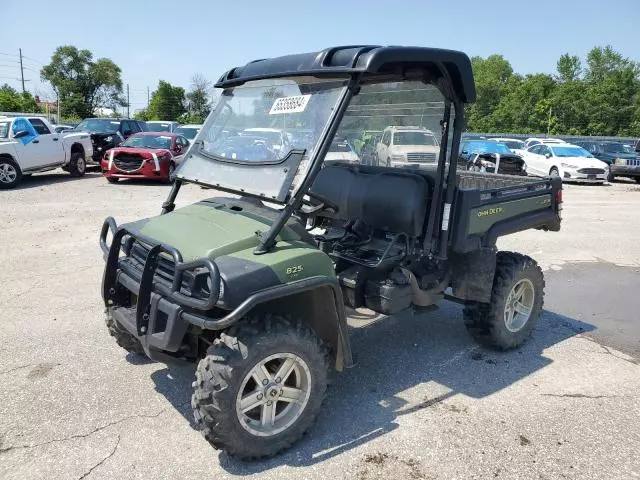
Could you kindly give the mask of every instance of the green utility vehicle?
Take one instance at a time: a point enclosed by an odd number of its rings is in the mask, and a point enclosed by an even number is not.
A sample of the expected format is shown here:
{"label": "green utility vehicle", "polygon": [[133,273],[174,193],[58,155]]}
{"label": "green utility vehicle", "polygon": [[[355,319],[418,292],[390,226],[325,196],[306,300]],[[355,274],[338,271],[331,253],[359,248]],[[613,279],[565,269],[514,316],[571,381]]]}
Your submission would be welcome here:
{"label": "green utility vehicle", "polygon": [[[519,346],[531,333],[542,309],[544,281],[540,267],[528,256],[496,250],[497,237],[530,228],[557,231],[560,227],[562,181],[456,171],[465,104],[476,99],[470,59],[461,52],[429,48],[362,46],[346,46],[310,53],[255,61],[228,71],[216,82],[222,96],[185,156],[160,215],[118,226],[111,216],[105,220],[100,239],[106,262],[102,286],[107,327],[120,346],[162,362],[181,361],[198,362],[192,400],[195,420],[212,446],[244,459],[271,456],[295,443],[311,425],[323,403],[330,369],[340,371],[353,365],[347,325],[347,309],[364,307],[388,316],[413,307],[429,307],[445,299],[464,303],[464,321],[472,337],[484,345],[504,350]],[[413,149],[411,137],[403,145],[406,160],[389,167],[337,160],[323,163],[334,138],[342,138],[341,130],[381,130],[395,126],[420,126],[440,136],[437,160]],[[174,206],[181,188],[189,183],[220,191],[219,195],[179,209]],[[304,129],[308,135],[289,135],[289,128]]]}

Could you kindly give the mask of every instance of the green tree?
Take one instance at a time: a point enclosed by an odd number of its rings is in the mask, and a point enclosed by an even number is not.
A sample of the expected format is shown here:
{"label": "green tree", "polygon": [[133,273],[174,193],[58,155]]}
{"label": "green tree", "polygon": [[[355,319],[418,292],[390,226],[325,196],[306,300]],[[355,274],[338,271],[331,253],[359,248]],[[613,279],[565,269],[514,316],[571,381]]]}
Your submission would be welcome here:
{"label": "green tree", "polygon": [[472,65],[476,84],[477,96],[477,102],[468,107],[467,111],[468,123],[470,128],[477,131],[493,131],[496,127],[490,115],[495,111],[503,96],[508,93],[512,84],[513,70],[511,65],[502,55],[491,55],[485,59],[481,57],[472,57]]}
{"label": "green tree", "polygon": [[510,88],[490,115],[491,124],[489,132],[512,132],[516,133],[547,132],[549,128],[549,115],[551,111],[551,105],[550,98],[555,88],[555,81],[551,75],[545,74],[533,74],[511,82]]}
{"label": "green tree", "polygon": [[6,83],[0,87],[0,111],[19,112],[33,112],[35,113],[40,111],[33,96],[28,92],[20,93]]}
{"label": "green tree", "polygon": [[152,94],[149,106],[147,110],[147,115],[149,120],[158,120],[175,121],[186,112],[185,105],[185,90],[181,87],[173,87],[170,83],[160,80],[158,87]]}
{"label": "green tree", "polygon": [[115,108],[126,104],[122,96],[122,81],[120,77],[121,71],[117,65],[107,58],[100,58],[94,61],[92,53],[88,50],[81,50],[71,45],[65,45],[56,49],[49,64],[43,67],[40,73],[41,78],[49,82],[60,98],[62,112],[83,118],[92,116],[95,109],[99,107]]}
{"label": "green tree", "polygon": [[193,75],[191,89],[186,95],[188,106],[187,113],[183,119],[184,123],[194,123],[199,124],[204,122],[211,109],[211,102],[210,97],[211,83],[205,77],[200,74]]}
{"label": "green tree", "polygon": [[578,80],[581,76],[582,70],[581,62],[579,57],[570,55],[566,53],[560,57],[557,63],[558,80],[561,82],[569,82]]}

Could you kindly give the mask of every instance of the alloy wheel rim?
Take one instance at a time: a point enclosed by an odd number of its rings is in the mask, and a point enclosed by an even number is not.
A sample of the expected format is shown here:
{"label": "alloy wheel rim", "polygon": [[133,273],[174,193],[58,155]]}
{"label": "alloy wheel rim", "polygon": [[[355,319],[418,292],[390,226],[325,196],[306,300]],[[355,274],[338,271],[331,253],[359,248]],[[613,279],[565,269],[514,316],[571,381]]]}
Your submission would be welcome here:
{"label": "alloy wheel rim", "polygon": [[11,184],[15,181],[17,177],[17,173],[16,168],[11,165],[7,163],[0,165],[0,182],[7,184]]}
{"label": "alloy wheel rim", "polygon": [[304,411],[310,398],[311,388],[311,374],[307,363],[297,355],[289,353],[278,353],[269,356],[257,363],[246,375],[237,394],[236,403],[236,413],[239,421],[243,428],[253,435],[261,437],[273,436],[292,426]]}
{"label": "alloy wheel rim", "polygon": [[532,282],[528,279],[522,279],[514,285],[509,294],[505,303],[504,312],[504,320],[506,328],[511,332],[515,333],[521,330],[529,322],[533,308],[535,296],[535,289]]}

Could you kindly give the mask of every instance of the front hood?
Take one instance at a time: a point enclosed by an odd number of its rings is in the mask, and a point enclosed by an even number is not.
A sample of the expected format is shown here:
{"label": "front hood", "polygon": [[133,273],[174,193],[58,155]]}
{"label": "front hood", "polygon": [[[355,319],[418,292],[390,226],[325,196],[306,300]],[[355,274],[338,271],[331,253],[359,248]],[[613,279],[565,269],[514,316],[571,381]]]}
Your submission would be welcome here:
{"label": "front hood", "polygon": [[390,146],[389,151],[390,155],[398,154],[417,153],[432,153],[439,154],[439,147],[435,146],[415,145],[395,145],[391,147]]}
{"label": "front hood", "polygon": [[571,165],[576,166],[576,169],[585,168],[598,168],[605,169],[609,166],[604,162],[595,158],[575,157],[559,157],[558,159],[559,163],[564,164],[562,163]]}
{"label": "front hood", "polygon": [[[139,232],[153,239],[176,248],[182,253],[184,262],[204,257],[213,258],[255,248],[259,242],[256,231],[266,232],[274,221],[258,213],[256,209],[247,208],[244,204],[249,202],[243,202],[226,199],[210,199],[178,209],[171,213],[138,221],[124,226],[134,233]],[[289,227],[284,227],[277,240],[283,241],[293,241],[300,240],[300,236]]]}

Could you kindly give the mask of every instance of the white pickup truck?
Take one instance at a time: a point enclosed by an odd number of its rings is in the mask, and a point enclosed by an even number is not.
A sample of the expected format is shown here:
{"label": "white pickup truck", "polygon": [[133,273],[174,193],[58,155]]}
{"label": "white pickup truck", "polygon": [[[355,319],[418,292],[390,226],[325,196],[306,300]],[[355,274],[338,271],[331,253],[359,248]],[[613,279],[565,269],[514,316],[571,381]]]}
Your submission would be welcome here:
{"label": "white pickup truck", "polygon": [[74,133],[56,133],[52,126],[44,118],[32,117],[0,117],[0,189],[7,189],[12,188],[24,177],[33,173],[53,170],[59,167],[69,172],[71,176],[81,176],[85,173],[87,160],[91,159],[93,148],[89,134],[80,132]]}

